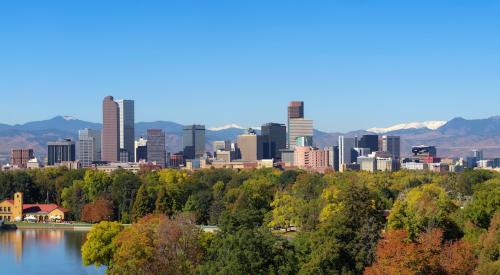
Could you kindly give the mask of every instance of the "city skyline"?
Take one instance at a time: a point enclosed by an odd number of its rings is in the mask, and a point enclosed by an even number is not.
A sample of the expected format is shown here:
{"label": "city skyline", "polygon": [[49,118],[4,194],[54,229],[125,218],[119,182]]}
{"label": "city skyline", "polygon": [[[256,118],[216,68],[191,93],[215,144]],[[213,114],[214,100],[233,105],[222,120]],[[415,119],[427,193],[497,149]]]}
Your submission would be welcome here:
{"label": "city skyline", "polygon": [[[341,131],[378,127],[413,121],[448,120],[456,116],[483,118],[498,114],[496,103],[500,99],[498,71],[500,37],[497,29],[500,4],[491,2],[469,3],[422,1],[415,3],[379,1],[320,2],[314,5],[280,1],[253,3],[206,3],[194,1],[159,3],[144,5],[122,2],[118,5],[93,1],[65,3],[32,1],[29,6],[16,3],[4,3],[0,12],[0,32],[3,38],[0,51],[2,81],[0,91],[8,95],[0,103],[2,123],[14,124],[61,115],[71,115],[87,121],[100,121],[99,110],[95,103],[107,94],[113,94],[118,98],[132,98],[136,100],[136,121],[169,120],[183,124],[200,123],[213,127],[234,123],[246,126],[255,126],[267,121],[286,122],[281,103],[296,100],[308,102],[307,116],[314,119],[316,128],[326,131]],[[408,111],[417,104],[424,104],[426,111],[421,113]],[[210,112],[210,106],[224,106],[224,112]],[[481,108],[471,108],[470,101],[481,102]],[[378,106],[391,106],[390,109],[372,112]],[[186,95],[191,95],[187,106]],[[344,116],[355,111],[356,115]]]}

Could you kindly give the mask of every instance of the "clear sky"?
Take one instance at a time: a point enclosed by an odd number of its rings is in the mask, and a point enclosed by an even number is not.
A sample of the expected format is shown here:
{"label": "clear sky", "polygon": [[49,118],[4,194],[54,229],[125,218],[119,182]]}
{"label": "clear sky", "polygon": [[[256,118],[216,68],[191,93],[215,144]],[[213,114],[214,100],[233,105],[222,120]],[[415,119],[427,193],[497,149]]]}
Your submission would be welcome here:
{"label": "clear sky", "polygon": [[306,103],[306,116],[315,120],[315,128],[328,131],[342,131],[385,126],[403,122],[433,120],[447,120],[457,116],[468,118],[483,118],[500,114],[500,1],[474,0],[419,0],[411,1],[357,0],[299,1],[291,0],[109,1],[104,0],[26,1],[0,1],[0,122],[12,124],[51,118],[56,115],[71,115],[88,121],[101,121],[101,99],[106,95],[136,100],[136,121],[168,120],[183,123],[203,123],[210,127],[233,123],[245,126],[255,126],[265,122],[285,122],[287,101],[303,99]]}

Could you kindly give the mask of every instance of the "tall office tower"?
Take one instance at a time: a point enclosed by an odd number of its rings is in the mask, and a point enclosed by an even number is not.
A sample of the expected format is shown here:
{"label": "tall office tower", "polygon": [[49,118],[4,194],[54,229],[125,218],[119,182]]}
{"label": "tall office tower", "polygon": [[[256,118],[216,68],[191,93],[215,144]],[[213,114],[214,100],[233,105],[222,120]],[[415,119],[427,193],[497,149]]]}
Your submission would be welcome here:
{"label": "tall office tower", "polygon": [[79,159],[82,167],[90,167],[93,161],[97,161],[100,160],[101,140],[101,135],[100,131],[89,129],[79,130],[78,147]]}
{"label": "tall office tower", "polygon": [[47,153],[48,158],[47,165],[52,166],[56,164],[60,163],[64,161],[75,161],[76,157],[76,152],[75,143],[70,139],[66,139],[61,141],[51,142],[48,143],[48,155]]}
{"label": "tall office tower", "polygon": [[300,136],[307,136],[305,135],[296,135],[292,136],[292,135],[296,130],[297,129],[293,128],[292,129],[291,120],[296,119],[300,120],[300,119],[304,120],[304,102],[300,101],[293,101],[289,103],[288,108],[288,113],[287,117],[288,121],[287,144],[287,148],[292,149],[294,148],[296,138]]}
{"label": "tall office tower", "polygon": [[204,156],[205,152],[205,125],[187,125],[189,126],[184,126],[183,131],[183,147],[184,159],[188,160],[200,158]]}
{"label": "tall office tower", "polygon": [[147,155],[147,140],[142,137],[139,138],[139,139],[134,142],[135,153],[135,157],[134,161],[137,162],[141,161],[146,161],[148,160]]}
{"label": "tall office tower", "polygon": [[399,160],[400,158],[400,137],[398,136],[390,136],[384,135],[382,138],[382,151],[389,152],[395,160]]}
{"label": "tall office tower", "polygon": [[33,149],[12,149],[11,152],[10,164],[13,166],[16,166],[20,168],[27,168],[27,165],[28,161],[34,157]]}
{"label": "tall office tower", "polygon": [[477,161],[485,159],[484,158],[483,152],[484,151],[475,149],[471,151],[471,156],[475,158],[476,158]]}
{"label": "tall office tower", "polygon": [[119,108],[119,129],[120,149],[126,150],[128,154],[128,162],[132,162],[135,158],[134,153],[135,129],[135,121],[134,100],[123,100],[117,100],[116,102]]}
{"label": "tall office tower", "polygon": [[329,152],[329,166],[335,171],[339,171],[339,147],[337,146],[332,146],[328,148]]}
{"label": "tall office tower", "polygon": [[249,129],[248,133],[241,135],[237,136],[237,145],[240,158],[243,161],[250,162],[254,162],[262,159],[262,136],[257,135],[253,130]]}
{"label": "tall office tower", "polygon": [[160,129],[147,129],[147,156],[148,162],[154,162],[161,167],[165,167],[166,165],[165,133]]}
{"label": "tall office tower", "polygon": [[338,149],[339,147],[339,167],[340,167],[345,164],[346,165],[350,164],[356,161],[354,148],[356,148],[358,143],[356,137],[352,138],[345,137],[343,136],[339,136]]}
{"label": "tall office tower", "polygon": [[119,160],[120,138],[119,115],[119,106],[114,100],[112,96],[106,96],[103,101],[103,123],[102,128],[101,151],[101,160],[111,162],[116,162]]}
{"label": "tall office tower", "polygon": [[293,118],[289,119],[289,127],[288,131],[289,143],[288,145],[290,149],[294,148],[296,144],[297,138],[302,137],[306,138],[308,140],[312,140],[313,138],[313,122],[314,121],[301,118]]}
{"label": "tall office tower", "polygon": [[371,152],[374,152],[379,151],[379,136],[377,135],[364,135],[359,139],[358,144],[358,146],[361,148],[369,148]]}
{"label": "tall office tower", "polygon": [[286,149],[286,127],[284,124],[272,123],[269,123],[262,125],[261,130],[263,151],[263,159],[274,159],[276,160],[281,159],[281,154],[280,150]]}

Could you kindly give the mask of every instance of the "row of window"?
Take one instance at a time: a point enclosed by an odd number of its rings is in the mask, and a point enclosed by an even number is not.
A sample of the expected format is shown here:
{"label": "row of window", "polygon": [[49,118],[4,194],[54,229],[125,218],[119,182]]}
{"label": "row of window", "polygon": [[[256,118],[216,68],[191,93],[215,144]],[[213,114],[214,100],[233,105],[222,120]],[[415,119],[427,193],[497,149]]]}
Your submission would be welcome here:
{"label": "row of window", "polygon": [[11,212],[11,207],[2,207],[4,208],[0,207],[0,212]]}
{"label": "row of window", "polygon": [[11,221],[11,216],[4,216],[0,215],[0,220],[7,221]]}

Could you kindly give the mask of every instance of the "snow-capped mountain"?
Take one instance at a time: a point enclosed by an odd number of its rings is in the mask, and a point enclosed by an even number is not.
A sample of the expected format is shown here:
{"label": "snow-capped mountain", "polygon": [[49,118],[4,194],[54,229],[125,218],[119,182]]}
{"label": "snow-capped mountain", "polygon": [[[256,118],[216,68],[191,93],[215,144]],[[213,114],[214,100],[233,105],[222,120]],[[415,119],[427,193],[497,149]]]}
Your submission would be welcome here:
{"label": "snow-capped mountain", "polygon": [[385,128],[373,128],[367,129],[367,131],[381,134],[394,131],[410,129],[421,129],[426,128],[431,130],[435,130],[439,128],[447,123],[447,121],[426,121],[422,122],[418,122],[404,123],[395,125]]}
{"label": "snow-capped mountain", "polygon": [[224,125],[224,126],[208,128],[208,130],[213,131],[218,131],[230,129],[246,129],[246,128],[233,123],[233,124]]}

